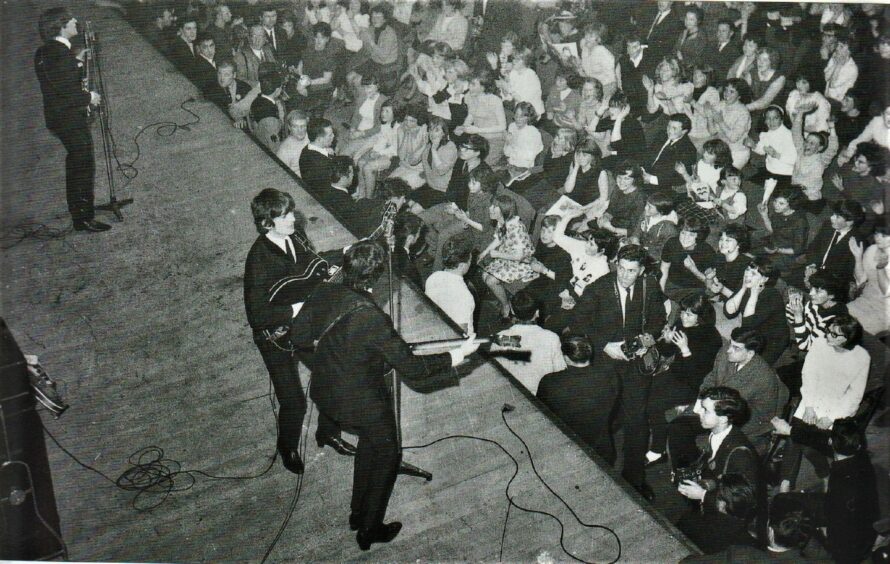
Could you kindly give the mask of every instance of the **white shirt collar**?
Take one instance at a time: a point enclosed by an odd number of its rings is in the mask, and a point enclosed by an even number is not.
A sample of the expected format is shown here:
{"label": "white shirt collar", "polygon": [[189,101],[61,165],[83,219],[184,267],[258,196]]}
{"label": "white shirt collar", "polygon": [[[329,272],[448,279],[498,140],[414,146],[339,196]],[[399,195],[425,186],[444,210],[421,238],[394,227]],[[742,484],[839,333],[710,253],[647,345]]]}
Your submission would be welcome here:
{"label": "white shirt collar", "polygon": [[349,194],[349,193],[348,189],[339,187],[333,184],[331,184],[331,188],[335,190],[340,191],[344,193]]}
{"label": "white shirt collar", "polygon": [[59,42],[63,44],[69,49],[71,49],[72,45],[70,41],[67,39],[61,36],[56,36],[54,39]]}
{"label": "white shirt collar", "polygon": [[265,94],[261,94],[261,98],[262,97],[270,101],[276,105],[277,107],[277,100]]}
{"label": "white shirt collar", "polygon": [[320,153],[326,156],[330,156],[330,149],[325,149],[320,147],[316,145],[311,142],[310,141],[307,145],[307,149]]}
{"label": "white shirt collar", "polygon": [[258,49],[253,49],[251,46],[251,51],[253,52],[257,59],[262,59],[264,55],[264,50],[262,49],[256,50]]}
{"label": "white shirt collar", "polygon": [[709,438],[709,442],[711,447],[711,460],[715,457],[718,450],[722,443],[731,431],[732,429],[732,425],[729,425],[725,430],[719,433],[714,433],[712,432]]}
{"label": "white shirt collar", "polygon": [[202,54],[199,54],[199,55],[215,67],[216,66],[214,61],[212,59],[208,58]]}

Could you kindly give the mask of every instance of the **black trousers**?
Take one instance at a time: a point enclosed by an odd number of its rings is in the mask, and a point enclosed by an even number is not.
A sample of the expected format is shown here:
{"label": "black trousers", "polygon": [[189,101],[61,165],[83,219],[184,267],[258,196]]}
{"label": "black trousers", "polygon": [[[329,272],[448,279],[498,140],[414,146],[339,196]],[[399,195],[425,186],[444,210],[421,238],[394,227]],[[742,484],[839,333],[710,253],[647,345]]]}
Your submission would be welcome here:
{"label": "black trousers", "polygon": [[[254,340],[270,375],[279,405],[278,422],[278,450],[298,450],[303,422],[307,408],[306,398],[301,385],[297,364],[297,360],[291,352],[279,348],[261,336],[256,336]],[[329,436],[340,437],[340,429],[332,420],[319,411],[317,435],[322,437]]]}
{"label": "black trousers", "polygon": [[669,373],[657,376],[648,398],[647,412],[651,434],[651,450],[655,452],[665,452],[668,433],[668,422],[665,415],[666,411],[678,405],[689,405],[694,404],[697,398],[697,391],[692,391],[681,385],[677,384]]}
{"label": "black trousers", "polygon": [[94,219],[94,185],[95,163],[92,136],[88,124],[84,121],[76,121],[64,128],[52,129],[52,133],[58,137],[67,151],[66,162],[66,198],[69,212],[74,222],[88,221]]}
{"label": "black trousers", "polygon": [[668,425],[668,448],[670,452],[673,469],[689,466],[699,458],[700,450],[696,444],[696,437],[709,432],[703,428],[698,415],[689,412],[679,416]]}
{"label": "black trousers", "polygon": [[623,466],[622,475],[633,487],[640,487],[645,481],[645,455],[648,446],[649,430],[647,411],[648,396],[652,377],[641,375],[633,362],[611,361],[620,386],[619,394],[623,416],[624,441],[623,456]]}
{"label": "black trousers", "polygon": [[371,529],[383,523],[387,508],[397,476],[401,456],[394,413],[391,407],[380,413],[380,417],[372,422],[364,422],[360,424],[346,424],[345,428],[356,433],[359,437],[354,465],[353,489],[351,501],[351,511],[360,515],[360,528]]}

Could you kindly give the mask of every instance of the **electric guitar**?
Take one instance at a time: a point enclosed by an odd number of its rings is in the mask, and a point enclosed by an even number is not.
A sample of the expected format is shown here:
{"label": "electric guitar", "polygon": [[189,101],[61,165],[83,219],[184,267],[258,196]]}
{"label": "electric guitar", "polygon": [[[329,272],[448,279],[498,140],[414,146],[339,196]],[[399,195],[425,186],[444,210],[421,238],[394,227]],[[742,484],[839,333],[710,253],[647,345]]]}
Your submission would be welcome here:
{"label": "electric guitar", "polygon": [[[481,338],[474,338],[473,342],[481,346],[487,346],[489,355],[505,357],[512,360],[529,361],[531,357],[531,351],[521,349],[521,335],[504,335],[496,334],[489,337]],[[466,343],[467,338],[455,338],[408,343],[413,352],[446,352],[450,349],[454,349]],[[491,345],[505,348],[503,350],[490,350]]]}

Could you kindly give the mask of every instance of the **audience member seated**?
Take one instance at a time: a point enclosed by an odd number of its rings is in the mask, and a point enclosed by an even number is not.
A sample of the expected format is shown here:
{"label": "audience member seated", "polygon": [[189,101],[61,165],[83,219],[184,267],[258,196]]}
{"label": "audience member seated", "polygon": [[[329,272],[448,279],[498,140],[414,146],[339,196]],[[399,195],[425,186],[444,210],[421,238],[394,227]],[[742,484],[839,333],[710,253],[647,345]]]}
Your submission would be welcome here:
{"label": "audience member seated", "polygon": [[[645,196],[641,191],[642,183],[645,173],[634,162],[624,162],[613,171],[617,189],[612,191],[608,198],[608,204],[604,213],[597,220],[597,226],[620,237],[628,236],[636,224],[641,220],[641,216],[646,200]],[[595,205],[591,211],[597,211],[601,206]]]}
{"label": "audience member seated", "polygon": [[654,60],[659,60],[671,54],[675,48],[677,40],[683,30],[683,18],[680,14],[680,10],[673,10],[675,3],[669,0],[658,0],[655,4],[651,3],[639,4],[640,11],[636,18],[641,31],[644,35],[643,42],[647,46],[649,53]]}
{"label": "audience member seated", "polygon": [[720,212],[726,224],[743,224],[748,210],[747,195],[741,190],[742,182],[741,172],[733,166],[724,166],[720,173],[720,179],[715,200],[716,209]]}
{"label": "audience member seated", "polygon": [[403,212],[396,215],[393,227],[393,233],[394,245],[392,259],[394,273],[409,280],[421,289],[425,285],[415,260],[417,249],[423,246],[423,222],[418,216],[409,212]]}
{"label": "audience member seated", "polygon": [[544,376],[538,387],[536,395],[553,413],[560,420],[610,465],[614,465],[616,455],[610,427],[610,417],[617,399],[618,383],[613,372],[602,369],[605,365],[596,359],[591,343],[586,336],[568,334],[561,337],[561,350],[565,363],[565,369]]}
{"label": "audience member seated", "polygon": [[[751,414],[747,421],[739,424],[741,429],[761,453],[765,453],[769,445],[772,427],[771,420],[781,414],[788,399],[788,392],[774,371],[758,352],[764,348],[764,338],[754,330],[738,327],[732,330],[729,343],[717,354],[713,369],[705,378],[699,392],[715,386],[729,387],[739,391],[742,397],[750,398],[747,403]],[[699,419],[693,412],[692,406],[677,406],[675,413],[679,414],[668,426],[668,447],[674,467],[686,467],[700,456],[694,438],[703,432]]]}
{"label": "audience member seated", "polygon": [[681,163],[690,169],[697,160],[697,150],[687,136],[692,125],[687,115],[680,113],[675,113],[668,117],[666,129],[666,140],[650,144],[649,157],[643,161],[643,177],[647,185],[653,185],[663,189],[685,184],[684,178],[676,170],[677,163]]}
{"label": "audience member seated", "polygon": [[643,211],[643,217],[635,226],[631,234],[633,241],[645,248],[654,261],[659,264],[662,259],[662,252],[666,242],[677,235],[679,218],[675,210],[674,198],[672,194],[657,192],[648,196]]}
{"label": "audience member seated", "polygon": [[815,132],[827,132],[829,128],[829,122],[831,115],[831,105],[817,88],[818,83],[816,78],[810,76],[804,68],[804,73],[798,73],[795,83],[795,89],[788,94],[785,106],[787,113],[793,124],[798,115],[803,115],[803,130],[808,133]]}
{"label": "audience member seated", "polygon": [[741,45],[734,28],[733,22],[728,19],[720,19],[717,24],[715,32],[716,36],[709,53],[706,57],[707,62],[714,70],[714,85],[720,87],[729,77],[729,71],[732,66],[741,53]]}
{"label": "audience member seated", "polygon": [[416,105],[410,105],[404,109],[404,115],[397,133],[397,146],[398,166],[389,176],[403,179],[414,189],[419,188],[424,184],[423,171],[423,156],[429,142],[427,131],[426,119],[427,115],[425,110],[421,107]]}
{"label": "audience member seated", "polygon": [[[715,502],[713,507],[708,506],[701,509],[688,509],[678,522],[677,527],[706,554],[718,553],[732,546],[756,545],[755,539],[748,532],[757,504],[755,485],[750,483],[745,477],[736,473],[725,473],[717,479],[713,490],[709,492],[714,498]],[[681,485],[681,491],[688,491]]]}
{"label": "audience member seated", "polygon": [[789,185],[783,185],[776,188],[771,197],[771,201],[758,203],[757,208],[765,229],[768,234],[757,246],[773,266],[782,273],[787,273],[795,262],[800,260],[806,248],[809,226],[804,212],[800,210],[803,199],[800,189]]}
{"label": "audience member seated", "polygon": [[720,102],[720,94],[715,86],[715,76],[714,69],[708,64],[701,63],[692,66],[692,83],[694,87],[691,99],[685,106],[685,112],[691,121],[691,129],[688,136],[695,146],[699,147],[712,135],[708,125],[708,115]]}
{"label": "audience member seated", "polygon": [[425,283],[425,294],[455,323],[467,334],[474,334],[474,313],[476,306],[475,299],[466,282],[465,278],[473,262],[473,248],[472,241],[466,237],[454,236],[446,242],[442,251],[442,270],[435,271],[428,277]]}
{"label": "audience member seated", "polygon": [[855,258],[850,249],[850,241],[859,238],[856,228],[862,223],[865,216],[859,203],[841,199],[833,204],[829,223],[823,226],[803,253],[796,262],[797,268],[790,274],[789,283],[799,288],[804,288],[809,277],[815,272],[822,271],[832,274],[844,283],[848,284],[854,280],[855,268]]}
{"label": "audience member seated", "polygon": [[332,124],[328,120],[321,118],[310,118],[307,128],[307,134],[309,142],[301,154],[299,160],[299,166],[304,183],[312,192],[319,193],[326,191],[330,185],[331,159],[333,153],[332,148],[335,136]]}
{"label": "audience member seated", "polygon": [[746,254],[750,247],[748,228],[738,224],[730,224],[725,226],[720,235],[717,246],[719,252],[722,257],[718,257],[716,266],[711,269],[705,270],[706,284],[709,291],[721,301],[730,298],[740,290],[744,283],[745,273],[750,263],[750,257]]}
{"label": "audience member seated", "polygon": [[[687,101],[693,95],[694,85],[690,82],[684,81],[679,62],[673,57],[668,57],[661,61],[655,69],[655,81],[647,75],[643,75],[643,85],[647,93],[647,110],[650,116],[643,119],[655,123],[661,123],[660,117],[683,113]],[[689,131],[691,125],[685,129]]]}
{"label": "audience member seated", "polygon": [[715,327],[716,316],[713,306],[702,291],[686,295],[678,304],[678,322],[664,327],[656,345],[662,357],[661,367],[654,377],[653,387],[648,398],[647,411],[651,433],[650,448],[646,455],[648,465],[662,460],[666,451],[667,423],[665,413],[677,406],[693,404],[698,396],[698,392],[705,377],[713,368],[715,359],[723,344],[721,336]]}
{"label": "audience member seated", "polygon": [[564,249],[557,245],[554,236],[556,232],[557,225],[562,218],[557,215],[547,215],[542,220],[538,243],[532,261],[532,268],[541,275],[524,289],[532,295],[541,307],[541,321],[545,323],[561,309],[571,309],[576,302],[572,295],[572,286],[571,281],[573,277],[572,258]]}
{"label": "audience member seated", "polygon": [[607,101],[604,97],[601,83],[596,79],[590,78],[585,80],[581,87],[579,106],[576,121],[574,128],[582,134],[585,134],[590,137],[602,137],[606,134],[596,134],[599,122],[607,110]]}
{"label": "audience member seated", "polygon": [[414,192],[413,199],[426,208],[447,201],[446,193],[455,164],[458,160],[458,150],[451,138],[449,123],[444,118],[433,116],[427,125],[429,141],[422,158],[424,177],[426,181],[425,185]]}
{"label": "audience member seated", "polygon": [[577,69],[580,75],[586,78],[597,80],[602,85],[603,98],[607,100],[617,89],[616,62],[614,55],[604,44],[606,40],[607,26],[600,22],[592,22],[585,27],[584,35],[579,43],[580,49],[580,58]]}
{"label": "audience member seated", "polygon": [[312,26],[312,40],[309,46],[303,51],[301,60],[297,70],[301,76],[297,85],[296,96],[291,99],[293,105],[311,114],[322,114],[331,102],[335,86],[335,79],[343,54],[342,42],[331,40],[331,26],[323,21]]}
{"label": "audience member seated", "polygon": [[654,346],[654,336],[660,334],[665,324],[664,298],[656,281],[646,274],[649,258],[645,250],[636,245],[627,245],[618,250],[616,271],[603,276],[587,288],[571,313],[568,325],[574,333],[589,335],[596,355],[602,360],[604,373],[614,374],[619,383],[624,416],[624,468],[622,473],[626,480],[648,500],[654,500],[654,493],[645,481],[644,463],[648,444],[648,421],[645,408],[648,400],[651,377],[642,375],[632,359],[649,347]]}
{"label": "audience member seated", "polygon": [[584,208],[566,211],[554,228],[553,241],[570,255],[573,275],[569,283],[573,294],[572,299],[582,296],[586,287],[609,272],[609,252],[613,247],[617,247],[614,236],[601,229],[589,230],[578,233],[577,238],[566,234],[566,229],[571,221],[585,214]]}
{"label": "audience member seated", "polygon": [[890,149],[890,105],[883,109],[881,115],[874,117],[868,124],[861,134],[851,141],[847,147],[841,153],[838,159],[838,164],[843,165],[855,155],[857,147],[862,143],[871,141],[886,149]]}
{"label": "audience member seated", "polygon": [[788,328],[784,318],[784,303],[781,293],[775,286],[778,279],[778,273],[769,261],[761,257],[750,262],[745,272],[741,288],[731,297],[727,299],[724,308],[724,312],[730,320],[742,315],[741,328],[756,331],[764,339],[765,347],[761,354],[764,360],[773,366],[790,344],[790,337]]}
{"label": "audience member seated", "polygon": [[485,162],[488,152],[488,144],[485,138],[477,134],[468,134],[458,144],[458,159],[455,163],[451,174],[446,192],[447,199],[461,209],[468,212],[468,201],[470,192],[469,185],[469,174],[479,167],[480,173],[492,170]]}
{"label": "audience member seated", "polygon": [[796,501],[807,507],[813,516],[813,527],[827,527],[826,546],[832,558],[838,562],[862,562],[867,558],[873,546],[875,535],[873,524],[879,517],[879,510],[875,471],[869,458],[864,435],[858,423],[852,418],[835,419],[830,432],[796,419],[790,424],[778,419],[774,420],[777,434],[789,435],[794,442],[812,447],[832,458],[825,493],[786,493],[776,496],[774,503],[787,499]]}
{"label": "audience member seated", "polygon": [[540,131],[533,125],[537,120],[538,116],[533,106],[527,102],[518,102],[514,110],[514,121],[509,126],[505,137],[504,154],[514,176],[534,167],[538,155],[543,151],[544,147]]}
{"label": "audience member seated", "polygon": [[787,186],[791,184],[791,178],[799,155],[791,132],[784,124],[784,111],[781,107],[773,105],[766,109],[763,120],[766,126],[766,130],[760,133],[756,143],[748,139],[747,144],[757,155],[765,155],[765,168],[756,176],[750,179],[756,182],[762,182],[768,179],[776,180],[780,185]]}
{"label": "audience member seated", "polygon": [[793,331],[795,342],[799,350],[808,351],[814,339],[826,337],[829,325],[838,314],[846,313],[846,303],[849,292],[849,285],[832,275],[823,271],[815,273],[809,278],[809,294],[806,300],[801,292],[792,288],[788,291],[788,303],[786,307],[786,317]]}
{"label": "audience member seated", "polygon": [[706,279],[705,273],[708,269],[716,267],[718,263],[717,254],[707,242],[708,226],[695,217],[686,217],[680,224],[677,236],[666,241],[662,250],[660,267],[661,273],[659,282],[663,292],[675,303],[690,293],[703,290]]}
{"label": "audience member seated", "polygon": [[709,132],[728,146],[732,157],[732,165],[738,169],[742,169],[747,164],[750,157],[750,148],[746,145],[751,127],[751,116],[746,106],[751,96],[750,88],[744,80],[736,78],[730,78],[722,88],[722,100],[710,108],[702,108],[708,123]]}
{"label": "audience member seated", "polygon": [[184,75],[190,79],[193,75],[193,70],[197,54],[194,42],[197,36],[197,20],[193,17],[183,16],[179,23],[179,30],[177,36],[173,39],[168,51],[168,55],[170,59],[179,71]]}
{"label": "audience member seated", "polygon": [[456,135],[473,134],[480,135],[488,141],[489,151],[485,161],[491,166],[498,166],[503,156],[506,127],[507,127],[503,101],[496,93],[496,87],[491,71],[484,69],[477,72],[470,78],[467,93],[464,98],[467,108],[467,115],[463,125],[455,129]]}
{"label": "audience member seated", "polygon": [[784,88],[786,80],[784,74],[780,73],[781,63],[781,58],[778,52],[771,47],[763,47],[758,49],[755,64],[743,78],[750,84],[752,92],[752,101],[745,105],[751,113],[753,126],[752,130],[759,131],[765,120],[765,110],[773,105]]}
{"label": "audience member seated", "polygon": [[[849,315],[841,313],[832,320],[825,336],[814,338],[802,366],[800,393],[801,399],[793,415],[792,426],[794,420],[823,429],[830,429],[836,420],[855,415],[862,400],[867,382],[871,356],[859,345],[862,335],[862,326]],[[806,455],[812,464],[819,478],[827,479],[829,472],[828,461],[819,451],[793,441],[787,446],[782,462],[780,490],[785,493],[794,489],[802,456]]]}
{"label": "audience member seated", "polygon": [[234,122],[235,127],[242,129],[247,125],[247,119],[253,102],[260,93],[259,87],[253,88],[247,83],[236,78],[236,71],[233,63],[228,60],[222,60],[217,66],[217,79],[216,86],[210,89],[205,95],[208,99],[222,109],[226,110]]}
{"label": "audience member seated", "polygon": [[254,25],[249,28],[248,43],[236,52],[234,58],[238,76],[252,86],[259,86],[260,63],[273,63],[277,61],[271,49],[267,44],[267,37],[262,25]]}
{"label": "audience member seated", "polygon": [[764,38],[755,34],[743,34],[742,52],[729,69],[726,76],[727,80],[737,79],[745,81],[748,85],[747,79],[748,75],[756,68],[757,54],[762,43],[764,45]]}
{"label": "audience member seated", "polygon": [[143,34],[150,43],[163,54],[167,54],[173,42],[176,38],[177,28],[173,25],[176,19],[174,15],[174,11],[169,5],[156,5],[151,7],[151,18],[144,29]]}
{"label": "audience member seated", "polygon": [[388,8],[385,4],[375,4],[370,10],[370,27],[359,27],[359,36],[363,45],[362,50],[367,53],[370,59],[370,73],[377,76],[382,89],[387,92],[393,90],[398,79],[400,50],[399,38],[390,20]]}
{"label": "audience member seated", "polygon": [[288,136],[283,140],[276,153],[276,157],[298,176],[301,176],[300,167],[300,157],[303,151],[309,142],[307,131],[308,120],[306,114],[300,110],[291,110],[286,117]]}
{"label": "audience member seated", "polygon": [[791,181],[793,185],[821,190],[823,183],[823,177],[826,169],[832,162],[838,151],[838,139],[833,124],[829,125],[828,134],[822,131],[803,134],[804,113],[798,113],[795,117],[792,124],[792,136],[798,156],[794,166]]}
{"label": "audience member seated", "polygon": [[775,496],[770,504],[767,528],[767,543],[765,549],[757,548],[748,542],[732,545],[717,553],[698,556],[694,555],[684,558],[681,562],[685,563],[716,564],[721,563],[730,564],[740,562],[776,562],[780,561],[803,562],[808,561],[803,551],[810,541],[815,532],[811,514],[803,502],[787,494]]}
{"label": "audience member seated", "polygon": [[507,95],[504,99],[511,99],[514,103],[527,102],[531,104],[538,116],[543,115],[544,109],[540,79],[535,71],[530,67],[533,57],[531,50],[527,47],[516,50],[513,60],[513,67],[507,77],[505,86]]}
{"label": "audience member seated", "polygon": [[363,198],[369,198],[374,196],[378,177],[379,174],[390,169],[393,161],[398,156],[398,131],[402,117],[402,111],[397,112],[391,100],[387,100],[380,107],[380,126],[378,132],[372,137],[366,140],[365,144],[355,152],[355,157],[360,173],[358,187],[358,195]]}
{"label": "audience member seated", "polygon": [[885,223],[877,226],[874,235],[874,243],[863,251],[864,244],[854,239],[850,240],[849,245],[855,261],[855,280],[861,289],[861,293],[848,306],[849,313],[860,322],[865,332],[874,335],[883,335],[890,331],[890,270],[888,260],[890,253],[890,228],[884,219]]}
{"label": "audience member seated", "polygon": [[[563,356],[560,339],[558,334],[538,326],[539,306],[532,296],[527,292],[520,290],[511,299],[508,307],[515,322],[511,327],[497,333],[504,336],[519,336],[522,349],[531,351],[530,360],[524,361],[501,358],[497,361],[527,389],[533,394],[537,393],[539,384],[545,375],[566,370],[566,363]],[[492,351],[501,350],[500,346],[492,345]]]}
{"label": "audience member seated", "polygon": [[578,79],[566,70],[559,70],[553,84],[545,100],[545,114],[538,125],[552,134],[556,134],[559,128],[571,128],[575,126],[580,105],[580,94],[569,83],[570,78],[574,83]]}
{"label": "audience member seated", "polygon": [[213,37],[205,31],[198,34],[193,44],[196,49],[197,55],[195,58],[191,77],[193,81],[198,87],[202,94],[206,96],[217,84],[217,73],[215,57],[216,49],[215,43]]}
{"label": "audience member seated", "polygon": [[602,120],[597,127],[598,131],[608,131],[608,137],[604,140],[607,148],[604,152],[603,169],[612,170],[616,164],[626,160],[632,160],[638,162],[645,158],[646,144],[642,126],[636,118],[630,117],[631,108],[628,99],[623,92],[619,90],[612,95],[608,102],[608,119]]}
{"label": "audience member seated", "polygon": [[857,202],[865,209],[873,208],[873,202],[879,202],[884,203],[885,195],[885,183],[880,180],[886,173],[887,155],[887,150],[872,142],[863,142],[857,146],[853,159],[849,163],[845,163],[831,178],[832,185],[840,194],[842,198]]}
{"label": "audience member seated", "polygon": [[847,33],[839,33],[836,37],[836,46],[824,70],[825,80],[825,97],[831,100],[842,101],[847,92],[855,85],[859,74],[858,66],[852,56],[851,49],[852,37]]}
{"label": "audience member seated", "polygon": [[651,72],[656,56],[644,48],[640,36],[632,33],[625,37],[624,42],[626,49],[625,53],[619,58],[616,71],[620,89],[625,93],[631,109],[630,115],[635,119],[647,112],[647,91],[643,86],[642,77]]}
{"label": "audience member seated", "polygon": [[[484,281],[499,302],[502,318],[508,318],[510,314],[510,306],[509,293],[519,290],[540,275],[532,269],[528,260],[533,254],[534,249],[527,230],[520,217],[514,200],[504,195],[499,195],[494,198],[489,209],[490,219],[497,224],[492,242],[480,253],[479,260],[484,270]],[[486,258],[491,259],[484,262]]]}
{"label": "audience member seated", "polygon": [[683,17],[684,29],[680,34],[676,44],[675,52],[676,56],[686,70],[705,64],[709,56],[710,43],[701,27],[705,18],[703,10],[697,6],[692,5],[685,7],[685,13]]}
{"label": "audience member seated", "polygon": [[232,31],[234,24],[243,25],[243,18],[238,18],[239,21],[235,21],[230,7],[224,3],[218,3],[213,9],[213,21],[209,23],[205,31],[213,38],[218,53],[221,59],[231,59],[235,54]]}
{"label": "audience member seated", "polygon": [[285,110],[280,98],[282,90],[282,79],[277,66],[272,63],[263,63],[260,68],[260,95],[252,103],[250,112],[251,130],[262,143],[273,152],[277,151],[281,138],[281,134],[284,127]]}
{"label": "audience member seated", "polygon": [[381,113],[383,105],[388,101],[388,97],[380,93],[377,78],[373,75],[367,74],[361,77],[362,95],[356,101],[353,113],[348,124],[348,131],[345,136],[344,142],[338,148],[338,153],[354,157],[357,152],[367,144],[368,140],[379,132],[381,124]]}
{"label": "audience member seated", "polygon": [[441,12],[436,19],[432,29],[427,37],[422,39],[446,43],[456,52],[464,49],[467,37],[469,27],[467,19],[461,12],[463,5],[463,0],[444,0],[442,3]]}

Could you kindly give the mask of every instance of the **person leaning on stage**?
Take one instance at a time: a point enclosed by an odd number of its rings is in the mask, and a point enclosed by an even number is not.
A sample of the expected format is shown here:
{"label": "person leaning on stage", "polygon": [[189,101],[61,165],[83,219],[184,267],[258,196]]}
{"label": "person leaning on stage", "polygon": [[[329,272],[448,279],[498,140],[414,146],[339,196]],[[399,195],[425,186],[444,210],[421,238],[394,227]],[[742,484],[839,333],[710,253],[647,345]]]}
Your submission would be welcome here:
{"label": "person leaning on stage", "polygon": [[644,462],[648,444],[648,423],[646,408],[651,378],[641,374],[632,357],[625,355],[624,346],[631,346],[634,341],[643,341],[643,348],[654,345],[653,336],[660,334],[666,322],[665,299],[656,280],[647,274],[646,267],[649,262],[647,251],[637,245],[627,245],[618,252],[616,272],[604,275],[587,287],[572,312],[570,326],[573,332],[588,334],[596,353],[604,364],[603,370],[612,372],[619,383],[619,391],[624,413],[624,478],[649,501],[654,500],[654,493],[645,480]]}
{"label": "person leaning on stage", "polygon": [[395,369],[403,381],[418,392],[430,391],[434,387],[458,384],[458,376],[451,368],[463,362],[478,346],[470,340],[448,353],[416,356],[394,328],[391,320],[372,300],[369,290],[385,268],[386,251],[378,242],[359,241],[345,252],[343,284],[327,283],[319,285],[299,312],[292,327],[291,340],[299,349],[314,349],[310,395],[322,416],[329,417],[343,428],[359,436],[355,467],[349,524],[351,529],[358,530],[357,541],[361,550],[368,550],[373,542],[385,543],[395,538],[402,526],[399,522],[384,523],[385,513],[397,475],[401,456],[393,402],[387,386],[386,375],[390,367]]}
{"label": "person leaning on stage", "polygon": [[246,82],[236,78],[235,66],[231,60],[224,59],[217,64],[216,84],[205,93],[206,98],[222,109],[226,110],[233,121],[235,127],[242,129],[247,125],[247,117],[253,102],[260,94],[259,87],[253,88]]}
{"label": "person leaning on stage", "polygon": [[88,106],[99,104],[101,99],[100,93],[87,91],[84,87],[81,77],[80,63],[71,49],[71,39],[78,34],[77,21],[67,9],[56,8],[45,11],[40,17],[39,26],[40,34],[45,43],[35,53],[35,70],[42,90],[46,126],[63,144],[67,152],[66,161],[66,193],[68,209],[76,231],[99,232],[108,230],[111,226],[94,220],[94,183],[95,161],[92,138],[86,114]]}
{"label": "person leaning on stage", "polygon": [[[253,332],[253,339],[268,369],[280,407],[278,417],[278,449],[285,467],[293,473],[302,474],[305,467],[299,453],[299,441],[306,409],[306,400],[302,389],[297,367],[297,360],[287,346],[283,338],[273,341],[270,337],[289,325],[313,287],[319,283],[328,271],[323,267],[302,227],[296,226],[295,203],[291,195],[272,188],[267,188],[260,192],[251,202],[251,209],[259,235],[248,253],[245,268],[244,295],[247,318]],[[316,441],[319,446],[328,445],[340,453],[350,455],[355,452],[355,447],[341,440],[339,428],[320,413]]]}
{"label": "person leaning on stage", "polygon": [[299,160],[299,165],[302,179],[311,192],[320,193],[328,190],[331,182],[330,177],[332,170],[332,160],[333,152],[332,147],[335,137],[334,128],[329,120],[322,118],[313,118],[308,121],[307,132],[309,142],[306,147],[301,153]]}

